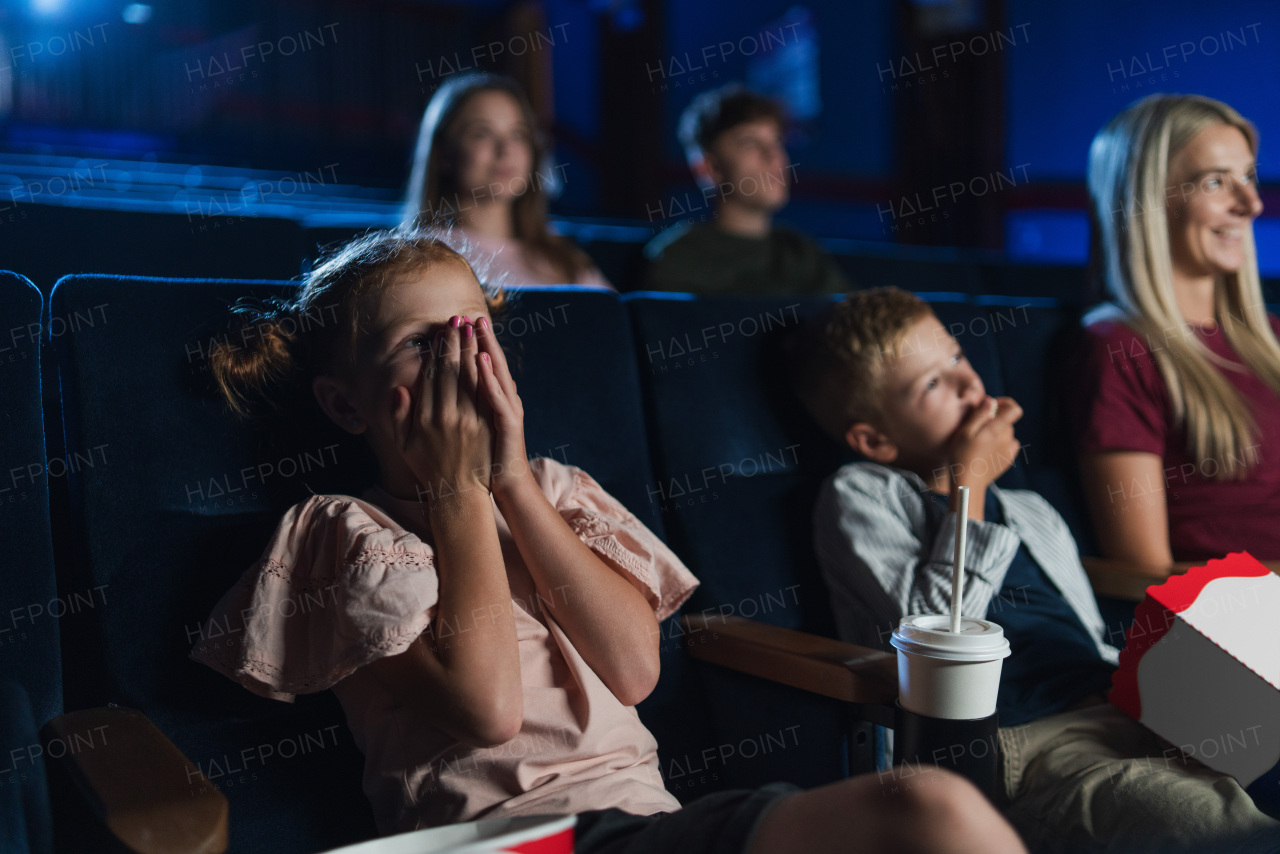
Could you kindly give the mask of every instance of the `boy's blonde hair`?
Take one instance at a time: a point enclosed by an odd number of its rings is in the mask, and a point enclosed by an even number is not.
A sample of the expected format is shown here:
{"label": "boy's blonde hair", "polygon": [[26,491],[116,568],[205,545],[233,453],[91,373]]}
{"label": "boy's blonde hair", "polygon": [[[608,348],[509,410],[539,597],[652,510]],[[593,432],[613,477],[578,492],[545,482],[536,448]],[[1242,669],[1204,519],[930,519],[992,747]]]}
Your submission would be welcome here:
{"label": "boy's blonde hair", "polygon": [[826,308],[804,327],[792,343],[790,364],[793,386],[804,405],[824,431],[842,443],[851,425],[861,422],[875,423],[880,421],[884,371],[894,355],[904,344],[908,331],[919,319],[934,314],[928,304],[909,292],[897,288],[885,287],[850,293],[845,299]]}

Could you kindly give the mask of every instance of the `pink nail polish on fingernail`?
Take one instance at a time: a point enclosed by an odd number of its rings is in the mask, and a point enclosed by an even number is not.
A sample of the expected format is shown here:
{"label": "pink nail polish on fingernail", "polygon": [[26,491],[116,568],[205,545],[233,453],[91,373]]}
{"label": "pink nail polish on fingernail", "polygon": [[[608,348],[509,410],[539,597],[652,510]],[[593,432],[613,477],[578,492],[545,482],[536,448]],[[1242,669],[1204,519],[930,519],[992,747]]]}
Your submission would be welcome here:
{"label": "pink nail polish on fingernail", "polygon": [[468,339],[473,338],[473,327],[470,323],[464,326],[464,337]]}
{"label": "pink nail polish on fingernail", "polygon": [[486,330],[489,329],[489,324],[487,318],[481,317],[479,320],[480,323]]}
{"label": "pink nail polish on fingernail", "polygon": [[486,353],[480,353],[481,357],[486,364],[490,362],[490,358],[488,354]]}
{"label": "pink nail polish on fingernail", "polygon": [[461,318],[458,316],[453,316],[450,320],[450,326],[454,328],[458,328],[461,323]]}

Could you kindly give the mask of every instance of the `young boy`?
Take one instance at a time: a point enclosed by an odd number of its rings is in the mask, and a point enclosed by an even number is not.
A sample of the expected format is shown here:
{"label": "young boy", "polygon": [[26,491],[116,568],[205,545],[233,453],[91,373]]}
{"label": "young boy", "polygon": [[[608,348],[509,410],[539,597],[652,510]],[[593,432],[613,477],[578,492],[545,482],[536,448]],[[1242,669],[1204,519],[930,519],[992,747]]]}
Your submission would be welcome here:
{"label": "young boy", "polygon": [[815,293],[847,291],[849,283],[815,241],[794,230],[773,225],[773,216],[787,203],[794,169],[784,147],[785,114],[777,103],[733,84],[698,96],[682,115],[679,133],[692,172],[710,209],[711,222],[674,225],[653,239],[644,249],[649,262],[647,289],[717,294]]}
{"label": "young boy", "polygon": [[1010,398],[992,398],[956,343],[925,303],[905,291],[887,288],[855,293],[824,311],[793,347],[794,382],[800,398],[825,431],[868,459],[840,468],[825,484],[814,511],[814,540],[842,639],[886,649],[890,633],[904,614],[945,613],[949,608],[959,486],[969,486],[963,613],[986,616],[1002,626],[1013,650],[1003,666],[998,704],[1009,816],[1032,850],[1273,851],[1280,842],[1280,824],[1262,813],[1233,779],[1191,762],[1103,699],[1118,652],[1106,643],[1104,625],[1065,521],[1039,494],[1024,490],[1001,490],[993,483],[1023,451],[1013,431],[1022,409]]}

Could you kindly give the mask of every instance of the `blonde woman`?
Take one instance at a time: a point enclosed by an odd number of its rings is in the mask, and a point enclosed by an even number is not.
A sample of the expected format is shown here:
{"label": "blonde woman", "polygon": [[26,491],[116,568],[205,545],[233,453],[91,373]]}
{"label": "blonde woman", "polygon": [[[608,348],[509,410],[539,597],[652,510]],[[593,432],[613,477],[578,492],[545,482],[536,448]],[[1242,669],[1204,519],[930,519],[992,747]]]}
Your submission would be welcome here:
{"label": "blonde woman", "polygon": [[1111,120],[1096,136],[1090,149],[1088,181],[1092,205],[1093,243],[1091,265],[1110,301],[1086,317],[1085,362],[1074,418],[1082,478],[1103,556],[1156,568],[1169,568],[1174,561],[1198,561],[1245,549],[1261,560],[1280,557],[1280,345],[1276,344],[1280,322],[1268,314],[1262,298],[1251,224],[1263,210],[1256,184],[1257,133],[1253,125],[1226,104],[1202,96],[1158,94],[1137,101]]}
{"label": "blonde woman", "polygon": [[506,285],[549,284],[587,284],[612,287],[587,255],[569,240],[552,232],[548,224],[548,193],[560,185],[563,170],[546,163],[547,149],[527,96],[514,80],[489,73],[456,78],[437,89],[425,110],[415,148],[404,210],[404,219],[421,224],[454,225],[468,241],[468,257],[479,264],[483,278],[499,280]]}

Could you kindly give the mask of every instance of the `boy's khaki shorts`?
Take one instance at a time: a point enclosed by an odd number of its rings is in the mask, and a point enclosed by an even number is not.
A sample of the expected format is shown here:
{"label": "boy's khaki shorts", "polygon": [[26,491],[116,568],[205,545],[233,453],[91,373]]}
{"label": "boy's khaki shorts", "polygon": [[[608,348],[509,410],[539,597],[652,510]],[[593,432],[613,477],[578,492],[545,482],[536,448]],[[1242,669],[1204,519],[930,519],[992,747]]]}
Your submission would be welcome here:
{"label": "boy's khaki shorts", "polygon": [[1006,814],[1033,852],[1206,852],[1280,852],[1280,823],[1261,812],[1234,779],[1183,757],[1176,749],[1108,703],[1101,703],[1038,719],[1030,724],[1000,729],[1006,789],[1011,802]]}

